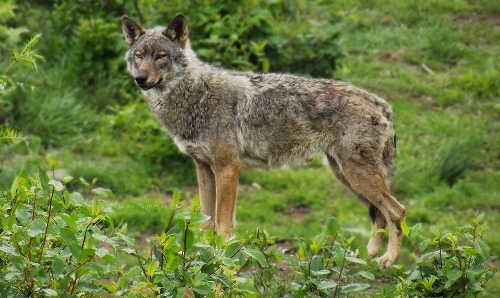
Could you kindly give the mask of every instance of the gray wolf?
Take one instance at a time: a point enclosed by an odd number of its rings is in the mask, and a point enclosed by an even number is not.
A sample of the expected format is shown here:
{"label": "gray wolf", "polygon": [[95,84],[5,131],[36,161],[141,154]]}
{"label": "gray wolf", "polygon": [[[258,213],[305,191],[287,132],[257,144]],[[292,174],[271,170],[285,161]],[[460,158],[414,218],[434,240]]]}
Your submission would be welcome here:
{"label": "gray wolf", "polygon": [[198,178],[201,212],[212,217],[201,227],[205,230],[213,229],[225,239],[230,238],[234,220],[239,172],[242,167],[252,167],[269,168],[306,163],[319,153],[324,153],[336,177],[346,185],[367,207],[372,220],[372,235],[367,244],[370,257],[377,257],[384,235],[380,230],[389,229],[388,251],[376,260],[383,266],[390,266],[399,258],[402,235],[401,224],[405,217],[405,207],[396,201],[390,192],[395,166],[395,135],[392,124],[393,112],[388,103],[379,97],[346,83],[332,80],[304,78],[286,74],[264,74],[230,71],[212,66],[199,60],[190,45],[188,25],[183,14],[178,14],[167,27],[158,27],[146,30],[127,16],[122,18],[122,29],[129,48],[126,54],[127,68],[145,97],[151,111],[171,136],[181,151],[191,156],[195,162]]}

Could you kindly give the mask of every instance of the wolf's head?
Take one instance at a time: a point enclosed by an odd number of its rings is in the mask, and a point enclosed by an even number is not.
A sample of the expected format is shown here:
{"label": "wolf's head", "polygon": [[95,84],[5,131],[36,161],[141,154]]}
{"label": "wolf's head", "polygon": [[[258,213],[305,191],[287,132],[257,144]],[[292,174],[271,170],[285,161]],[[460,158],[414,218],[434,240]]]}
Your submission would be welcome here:
{"label": "wolf's head", "polygon": [[122,29],[127,43],[129,47],[126,57],[128,71],[133,75],[136,83],[143,91],[148,90],[152,88],[161,86],[175,78],[183,75],[187,67],[188,60],[186,51],[189,51],[188,34],[188,27],[184,15],[180,12],[170,23],[166,28],[161,27],[145,30],[139,25],[127,16],[123,16],[122,21]]}

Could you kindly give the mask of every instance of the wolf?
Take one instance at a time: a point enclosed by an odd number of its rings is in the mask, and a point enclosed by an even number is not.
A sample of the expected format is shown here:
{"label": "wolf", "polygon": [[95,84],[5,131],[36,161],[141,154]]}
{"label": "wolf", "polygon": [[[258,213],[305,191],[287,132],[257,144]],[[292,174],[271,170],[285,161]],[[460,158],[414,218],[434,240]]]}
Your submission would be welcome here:
{"label": "wolf", "polygon": [[311,79],[285,74],[230,71],[215,67],[198,59],[190,44],[188,27],[185,16],[180,13],[166,26],[146,30],[127,16],[122,17],[122,29],[128,48],[126,55],[127,68],[146,100],[152,113],[158,119],[182,152],[192,157],[196,167],[202,213],[212,217],[201,226],[203,230],[213,229],[226,240],[232,236],[230,229],[234,226],[238,179],[241,167],[255,167],[267,169],[289,165],[299,165],[309,162],[319,153],[324,153],[336,177],[342,182],[367,206],[372,222],[372,234],[368,242],[369,257],[377,257],[385,234],[382,230],[389,229],[388,251],[377,259],[380,265],[386,267],[392,265],[399,257],[402,235],[401,224],[405,217],[405,207],[392,196],[390,191],[395,169],[395,134],[392,123],[393,111],[389,104],[382,98],[347,83],[328,79]]}

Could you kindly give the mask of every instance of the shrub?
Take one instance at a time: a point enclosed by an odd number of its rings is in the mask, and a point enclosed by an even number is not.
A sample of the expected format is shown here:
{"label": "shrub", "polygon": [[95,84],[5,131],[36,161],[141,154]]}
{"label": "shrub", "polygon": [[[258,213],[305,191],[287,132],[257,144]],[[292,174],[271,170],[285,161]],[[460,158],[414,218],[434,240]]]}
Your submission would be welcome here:
{"label": "shrub", "polygon": [[[353,238],[344,238],[339,232],[339,223],[334,217],[327,221],[325,231],[308,242],[298,238],[298,255],[285,255],[268,234],[259,229],[235,236],[226,242],[212,232],[199,232],[199,225],[209,217],[200,213],[199,199],[195,197],[190,211],[179,210],[179,194],[174,195],[164,228],[160,235],[150,238],[145,253],[134,244],[134,239],[126,235],[127,224],[117,228],[111,218],[113,206],[105,202],[113,197],[112,192],[80,179],[86,189],[85,193],[69,192],[65,186],[73,177],[67,177],[59,181],[50,179],[41,167],[37,177],[28,176],[25,171],[21,171],[8,190],[0,191],[0,296],[63,297],[116,295],[126,297],[162,296],[167,297],[193,297],[197,296],[220,297],[343,297],[371,288],[378,269],[373,261],[366,261],[367,251],[365,247],[357,249],[352,246]],[[487,226],[478,217],[469,226],[458,228],[449,233],[441,234],[437,232],[433,239],[424,239],[421,234],[421,226],[417,225],[410,230],[406,224],[402,225],[403,232],[415,246],[418,256],[415,265],[400,275],[396,291],[382,290],[384,297],[470,296],[482,293],[486,284],[497,269],[486,266],[492,259],[489,247],[480,239]],[[136,260],[125,268],[118,262],[125,256]]]}
{"label": "shrub", "polygon": [[98,280],[105,278],[116,278],[121,269],[112,265],[115,260],[115,253],[127,247],[129,239],[114,227],[109,217],[111,209],[102,203],[100,198],[112,196],[108,190],[96,188],[82,180],[87,187],[87,196],[93,197],[92,202],[86,201],[83,195],[77,192],[69,193],[64,185],[73,178],[67,176],[62,182],[49,179],[44,170],[40,168],[38,177],[30,177],[23,171],[16,177],[10,190],[0,192],[0,207],[2,215],[0,225],[0,291],[2,297],[20,296],[31,297],[73,296],[77,293],[95,294],[103,291],[98,285]]}
{"label": "shrub", "polygon": [[481,215],[471,221],[471,225],[455,228],[450,232],[442,233],[435,230],[433,239],[424,239],[421,234],[422,227],[419,223],[410,230],[403,227],[403,232],[415,246],[417,254],[415,263],[412,268],[404,273],[404,277],[399,276],[400,282],[395,288],[401,297],[475,297],[483,293],[486,284],[499,268],[490,268],[489,262],[493,260],[488,246],[481,238],[487,227],[487,223],[481,223],[483,216]]}

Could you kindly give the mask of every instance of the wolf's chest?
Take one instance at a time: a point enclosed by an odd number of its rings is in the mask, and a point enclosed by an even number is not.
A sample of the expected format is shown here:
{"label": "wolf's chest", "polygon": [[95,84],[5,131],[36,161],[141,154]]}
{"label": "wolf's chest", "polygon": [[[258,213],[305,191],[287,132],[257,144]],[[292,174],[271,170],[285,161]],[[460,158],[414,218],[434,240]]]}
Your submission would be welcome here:
{"label": "wolf's chest", "polygon": [[199,160],[207,162],[213,161],[214,157],[212,153],[206,147],[202,142],[191,141],[178,136],[173,136],[174,143],[175,143],[181,152]]}

